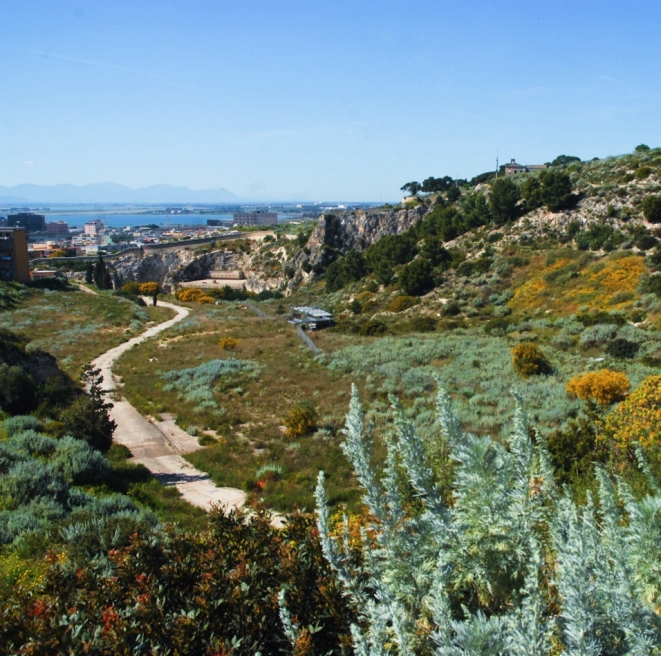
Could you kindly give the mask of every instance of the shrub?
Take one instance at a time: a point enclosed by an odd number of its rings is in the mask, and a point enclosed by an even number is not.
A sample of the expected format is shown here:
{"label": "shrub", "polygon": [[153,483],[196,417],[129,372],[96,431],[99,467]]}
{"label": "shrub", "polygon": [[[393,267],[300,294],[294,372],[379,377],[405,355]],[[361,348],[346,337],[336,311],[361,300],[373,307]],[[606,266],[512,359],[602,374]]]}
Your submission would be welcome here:
{"label": "shrub", "polygon": [[539,178],[541,185],[541,198],[546,206],[550,211],[555,212],[572,207],[576,203],[577,197],[572,192],[572,186],[570,178],[568,174],[558,171],[548,170],[544,170],[540,173]]}
{"label": "shrub", "polygon": [[183,290],[179,290],[176,294],[177,299],[183,302],[197,302],[199,298],[206,296],[206,292],[204,290],[196,288],[188,288]]}
{"label": "shrub", "polygon": [[586,349],[603,345],[615,339],[617,334],[617,327],[613,325],[596,324],[584,330],[580,337],[579,342],[580,347]]}
{"label": "shrub", "polygon": [[635,179],[640,180],[647,178],[652,172],[652,168],[648,166],[642,166],[635,171],[634,175]]}
{"label": "shrub", "polygon": [[426,260],[422,258],[418,258],[409,264],[405,265],[400,271],[398,276],[400,287],[403,293],[408,296],[420,296],[430,291],[434,286],[433,272],[431,264]]}
{"label": "shrub", "polygon": [[433,317],[427,316],[416,316],[411,319],[409,323],[410,329],[414,332],[433,332],[436,330],[437,322]]}
{"label": "shrub", "polygon": [[316,428],[316,424],[318,417],[316,409],[311,402],[307,401],[299,404],[292,409],[283,419],[283,423],[286,428],[286,435],[293,438],[300,437],[313,433]]}
{"label": "shrub", "polygon": [[447,316],[451,317],[454,316],[458,316],[461,312],[461,308],[459,304],[455,301],[450,301],[443,306],[442,312],[443,316]]}
{"label": "shrub", "polygon": [[578,398],[584,400],[592,400],[604,407],[609,406],[624,399],[630,390],[630,383],[625,373],[604,369],[597,372],[591,372],[574,377],[567,383],[566,390],[568,395],[572,398]]}
{"label": "shrub", "polygon": [[118,290],[114,290],[112,294],[113,296],[117,296],[123,298],[132,302],[139,306],[144,306],[146,305],[143,299],[139,296],[133,293],[129,292],[123,288]]}
{"label": "shrub", "polygon": [[633,444],[638,443],[647,448],[661,443],[661,376],[650,376],[643,381],[638,388],[608,414],[600,428],[598,439],[603,440],[613,440],[618,447],[626,448]]}
{"label": "shrub", "polygon": [[359,336],[374,336],[381,335],[388,332],[388,328],[383,322],[376,320],[370,320],[361,326],[358,332]]}
{"label": "shrub", "polygon": [[18,366],[12,366],[5,363],[0,364],[0,409],[12,414],[26,414],[33,410],[35,403],[35,384],[30,375]]}
{"label": "shrub", "polygon": [[643,201],[642,206],[644,215],[647,221],[651,223],[661,223],[661,196],[655,195],[648,195]]}
{"label": "shrub", "polygon": [[529,342],[524,342],[511,349],[513,366],[515,371],[520,375],[525,377],[539,375],[543,375],[551,373],[551,366],[546,357],[536,344]]}
{"label": "shrub", "polygon": [[[520,407],[509,435],[501,441],[464,432],[444,389],[438,394],[437,432],[433,440],[421,435],[399,406],[395,408],[395,434],[385,439],[389,454],[378,469],[372,465],[372,440],[356,393],[351,403],[343,448],[364,491],[363,498],[370,512],[352,544],[348,525],[338,536],[330,519],[322,473],[316,489],[318,525],[323,551],[354,606],[362,611],[361,625],[352,627],[355,654],[521,655],[651,653],[661,640],[657,611],[661,596],[656,565],[661,557],[657,511],[661,504],[661,492],[650,475],[649,492],[640,500],[622,480],[617,483],[617,493],[605,470],[595,467],[597,489],[588,503],[578,507],[570,495],[556,488],[543,441],[532,439]],[[285,608],[282,621],[289,622],[292,643],[297,635]],[[439,472],[455,461],[448,478],[440,479]],[[439,462],[438,443],[445,445],[447,455]]]}
{"label": "shrub", "polygon": [[140,293],[145,295],[152,296],[161,292],[159,283],[155,282],[140,283],[139,289]]}
{"label": "shrub", "polygon": [[413,296],[399,295],[390,301],[386,307],[386,311],[391,312],[398,313],[408,309],[414,306],[419,303],[419,299]]}
{"label": "shrub", "polygon": [[606,351],[607,354],[613,357],[622,359],[633,358],[637,355],[639,348],[639,344],[628,340],[624,338],[616,338],[607,346]]}
{"label": "shrub", "polygon": [[211,360],[196,367],[161,373],[161,378],[169,382],[163,387],[164,391],[177,390],[179,398],[191,403],[196,403],[195,411],[201,411],[207,408],[217,408],[212,386],[215,381],[221,377],[239,374],[245,372],[256,372],[260,369],[257,363],[250,361],[228,358]]}
{"label": "shrub", "polygon": [[218,342],[219,346],[224,350],[228,351],[232,351],[236,349],[240,341],[241,340],[231,337],[221,337]]}
{"label": "shrub", "polygon": [[129,281],[122,286],[121,290],[134,295],[139,295],[140,291],[141,284],[137,282],[133,281]]}
{"label": "shrub", "polygon": [[484,326],[485,332],[496,335],[503,335],[507,333],[511,323],[511,321],[504,318],[496,318],[488,320]]}

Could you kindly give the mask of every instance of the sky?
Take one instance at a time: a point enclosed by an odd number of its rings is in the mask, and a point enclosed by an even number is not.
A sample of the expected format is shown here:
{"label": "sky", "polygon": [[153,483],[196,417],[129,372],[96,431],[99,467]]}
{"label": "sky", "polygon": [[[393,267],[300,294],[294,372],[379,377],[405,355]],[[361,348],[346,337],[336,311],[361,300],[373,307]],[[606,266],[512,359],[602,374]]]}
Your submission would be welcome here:
{"label": "sky", "polygon": [[183,185],[194,189],[225,188],[247,199],[388,201],[400,199],[402,184],[432,176],[471,177],[514,158],[522,164],[544,163],[563,153],[587,159],[631,152],[638,143],[661,146],[661,1],[547,0],[359,0],[3,0],[0,4],[0,185],[116,182],[135,188],[155,184]]}

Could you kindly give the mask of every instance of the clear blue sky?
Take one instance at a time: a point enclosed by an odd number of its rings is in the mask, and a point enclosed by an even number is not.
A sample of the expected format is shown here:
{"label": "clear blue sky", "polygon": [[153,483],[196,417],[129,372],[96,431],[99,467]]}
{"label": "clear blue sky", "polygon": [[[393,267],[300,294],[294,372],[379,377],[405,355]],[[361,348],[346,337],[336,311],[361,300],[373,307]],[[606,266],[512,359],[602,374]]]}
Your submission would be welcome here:
{"label": "clear blue sky", "polygon": [[398,200],[402,183],[432,175],[469,177],[494,167],[497,149],[502,163],[514,157],[521,163],[541,163],[563,153],[586,158],[629,152],[640,142],[661,146],[661,1],[555,0],[482,1],[298,0],[274,1],[246,0],[3,0],[0,7],[0,185],[115,182],[134,187],[162,183],[201,188],[226,188],[242,196],[321,200]]}

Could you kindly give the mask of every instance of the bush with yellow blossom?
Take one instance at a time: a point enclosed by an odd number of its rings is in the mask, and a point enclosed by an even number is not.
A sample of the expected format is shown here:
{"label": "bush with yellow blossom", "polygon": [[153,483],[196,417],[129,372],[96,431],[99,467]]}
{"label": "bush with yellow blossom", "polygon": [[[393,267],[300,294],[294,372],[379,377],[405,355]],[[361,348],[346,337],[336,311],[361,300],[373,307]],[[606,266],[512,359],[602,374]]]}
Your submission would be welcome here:
{"label": "bush with yellow blossom", "polygon": [[597,440],[614,440],[617,447],[626,448],[636,442],[646,448],[661,444],[661,376],[650,376],[643,381],[640,386],[606,416],[601,424]]}
{"label": "bush with yellow blossom", "polygon": [[567,394],[571,397],[583,400],[592,400],[603,407],[609,406],[624,399],[630,390],[630,383],[625,373],[604,369],[599,371],[576,376],[570,380],[566,387]]}

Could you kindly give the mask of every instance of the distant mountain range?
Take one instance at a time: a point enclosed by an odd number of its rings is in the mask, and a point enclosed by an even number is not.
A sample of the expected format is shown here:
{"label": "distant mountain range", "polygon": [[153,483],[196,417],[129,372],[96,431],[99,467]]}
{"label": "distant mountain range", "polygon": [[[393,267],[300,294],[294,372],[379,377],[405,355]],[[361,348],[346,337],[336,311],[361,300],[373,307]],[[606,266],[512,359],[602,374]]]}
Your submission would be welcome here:
{"label": "distant mountain range", "polygon": [[97,183],[80,186],[64,184],[49,186],[23,184],[11,187],[0,186],[0,205],[9,205],[39,203],[106,203],[167,204],[206,204],[239,202],[240,198],[224,188],[216,189],[193,190],[186,187],[166,185],[155,185],[134,189],[116,183]]}

